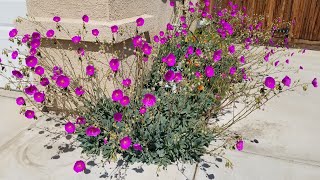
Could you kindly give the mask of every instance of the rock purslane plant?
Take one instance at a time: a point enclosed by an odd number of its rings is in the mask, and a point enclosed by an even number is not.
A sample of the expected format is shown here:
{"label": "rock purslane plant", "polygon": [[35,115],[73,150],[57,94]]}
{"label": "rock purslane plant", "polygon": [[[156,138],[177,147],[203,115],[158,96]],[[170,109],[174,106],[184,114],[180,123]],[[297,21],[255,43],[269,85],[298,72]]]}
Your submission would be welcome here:
{"label": "rock purslane plant", "polygon": [[[9,81],[8,88],[12,87],[24,91],[25,97],[16,98],[17,105],[22,106],[22,111],[27,119],[36,119],[40,114],[49,115],[52,111],[63,114],[65,134],[75,134],[83,153],[92,156],[102,156],[107,162],[120,158],[129,163],[139,162],[166,166],[178,161],[185,163],[199,162],[201,157],[206,154],[217,156],[223,156],[221,149],[234,148],[242,150],[244,146],[244,141],[241,136],[227,131],[231,126],[262,106],[271,99],[284,92],[300,87],[306,90],[308,85],[318,86],[316,78],[305,84],[290,77],[289,72],[301,71],[303,67],[289,67],[289,58],[293,55],[290,51],[287,39],[279,40],[274,32],[284,23],[275,22],[271,30],[263,27],[263,17],[252,18],[248,17],[245,10],[241,11],[237,5],[230,2],[227,10],[214,6],[213,13],[209,13],[210,2],[206,0],[202,3],[188,3],[184,5],[169,2],[175,9],[172,22],[168,23],[165,31],[161,31],[152,38],[153,42],[148,42],[144,34],[138,30],[146,24],[143,18],[137,18],[135,31],[129,32],[115,24],[108,29],[113,35],[113,42],[106,42],[100,34],[101,29],[87,29],[87,23],[91,22],[87,15],[82,16],[83,26],[79,32],[71,33],[60,25],[63,19],[58,16],[53,17],[57,29],[49,29],[30,19],[21,19],[17,21],[28,21],[38,26],[37,31],[19,37],[17,28],[9,32],[10,41],[29,48],[29,54],[25,57],[18,57],[20,49],[4,50],[3,54],[12,59],[7,62],[0,62],[3,77]],[[124,42],[123,49],[114,48],[116,38],[126,33],[133,35],[129,45]],[[85,49],[89,47],[84,39],[89,36],[94,36],[100,57]],[[228,121],[220,123],[212,120],[231,107],[233,117]],[[56,37],[57,34],[67,34],[72,44],[66,49]],[[80,160],[74,163],[74,172],[81,172],[86,168],[84,161]],[[50,51],[40,45],[49,42],[60,47]],[[128,48],[132,48],[133,62],[127,54]],[[235,104],[241,104],[243,108],[234,110]],[[7,71],[12,71],[12,76],[4,75]],[[19,66],[14,66],[14,61],[18,61]],[[58,110],[48,108],[58,106]],[[217,147],[209,148],[210,144]],[[112,87],[111,91],[106,87]]]}

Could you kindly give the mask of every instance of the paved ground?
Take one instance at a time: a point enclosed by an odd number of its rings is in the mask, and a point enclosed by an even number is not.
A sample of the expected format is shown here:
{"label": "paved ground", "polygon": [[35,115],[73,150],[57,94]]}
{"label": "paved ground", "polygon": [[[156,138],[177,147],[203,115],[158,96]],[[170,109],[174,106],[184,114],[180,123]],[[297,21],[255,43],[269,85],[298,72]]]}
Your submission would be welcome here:
{"label": "paved ground", "polygon": [[[227,152],[227,157],[233,162],[234,166],[233,170],[224,168],[224,163],[210,157],[205,157],[205,161],[198,168],[195,179],[200,180],[204,179],[227,180],[290,180],[294,179],[315,180],[320,180],[320,145],[319,141],[320,133],[320,119],[318,114],[320,105],[320,89],[311,88],[308,92],[299,91],[290,93],[270,102],[264,111],[260,111],[253,114],[246,120],[238,124],[234,129],[249,139],[257,139],[259,143],[246,142],[245,150],[241,152]],[[108,176],[104,174],[98,174],[101,170],[89,167],[88,171],[79,175],[72,173],[73,161],[80,158],[80,151],[63,143],[73,140],[63,135],[56,134],[56,140],[48,140],[49,134],[44,126],[55,125],[52,121],[40,121],[36,123],[26,119],[18,114],[19,108],[15,106],[15,101],[8,92],[0,91],[0,98],[0,136],[0,180],[37,180],[56,179],[60,180],[83,179],[100,179]],[[176,180],[192,179],[195,167],[189,165],[184,168],[180,165],[168,167],[168,171],[161,171],[157,178],[155,166],[144,166],[140,167],[137,165],[129,168],[127,179],[157,179]],[[302,80],[310,81],[315,76],[320,77],[320,52],[307,51],[304,56],[299,55],[291,60],[292,66],[304,65]],[[109,177],[115,171],[116,164],[111,164],[106,167]],[[58,149],[60,153],[56,154]]]}

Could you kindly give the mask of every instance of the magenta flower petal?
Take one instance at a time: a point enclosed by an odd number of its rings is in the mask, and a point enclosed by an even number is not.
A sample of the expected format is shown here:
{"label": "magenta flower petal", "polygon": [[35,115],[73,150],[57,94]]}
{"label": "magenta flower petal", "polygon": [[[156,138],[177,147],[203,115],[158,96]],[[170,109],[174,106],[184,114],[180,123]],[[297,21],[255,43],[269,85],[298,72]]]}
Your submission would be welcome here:
{"label": "magenta flower petal", "polygon": [[115,121],[117,122],[121,122],[123,117],[122,113],[115,113],[114,116],[113,116]]}
{"label": "magenta flower petal", "polygon": [[10,38],[14,38],[18,33],[18,30],[14,28],[15,29],[10,30],[9,32],[9,36]]}
{"label": "magenta flower petal", "polygon": [[144,24],[144,19],[143,18],[139,18],[136,20],[136,24],[139,28],[139,26],[143,26]]}
{"label": "magenta flower petal", "polygon": [[231,67],[229,71],[230,75],[234,75],[235,74],[237,69],[235,68],[237,67]]}
{"label": "magenta flower petal", "polygon": [[89,76],[93,76],[95,73],[95,69],[93,65],[88,65],[86,68],[86,74]]}
{"label": "magenta flower petal", "polygon": [[110,27],[112,33],[117,33],[119,29],[117,25],[114,25]]}
{"label": "magenta flower petal", "polygon": [[139,110],[139,113],[143,115],[144,114],[145,114],[147,110],[146,107],[142,106]]}
{"label": "magenta flower petal", "polygon": [[71,39],[74,44],[76,44],[80,43],[81,39],[81,36],[77,36],[79,35],[72,37],[72,39]]}
{"label": "magenta flower petal", "polygon": [[237,150],[240,151],[242,151],[244,147],[244,141],[242,140],[238,140],[240,141],[237,141],[236,145],[235,145]]}
{"label": "magenta flower petal", "polygon": [[88,23],[89,21],[89,16],[87,15],[83,15],[82,20],[84,21],[82,22]]}
{"label": "magenta flower petal", "polygon": [[68,87],[70,83],[70,80],[67,76],[62,75],[58,76],[58,77],[56,81],[57,86],[63,88],[67,88]]}
{"label": "magenta flower petal", "polygon": [[100,129],[93,126],[89,126],[86,130],[86,135],[90,137],[94,137],[98,136],[101,132],[101,130]]}
{"label": "magenta flower petal", "polygon": [[34,56],[28,56],[25,60],[27,66],[32,68],[36,66],[38,62],[38,59]]}
{"label": "magenta flower petal", "polygon": [[26,110],[25,115],[25,117],[29,119],[33,119],[35,116],[35,112],[31,110]]}
{"label": "magenta flower petal", "polygon": [[58,16],[54,16],[56,17],[53,17],[53,21],[58,22],[62,21],[60,20],[62,19]]}
{"label": "magenta flower petal", "polygon": [[55,33],[54,30],[51,29],[46,32],[46,36],[49,38],[52,38],[53,37]]}
{"label": "magenta flower petal", "polygon": [[65,124],[65,131],[69,134],[73,134],[75,132],[76,128],[74,124],[75,123],[69,122]]}
{"label": "magenta flower petal", "polygon": [[164,78],[165,80],[171,82],[169,81],[173,81],[175,78],[175,72],[173,70],[169,70],[165,73]]}
{"label": "magenta flower petal", "polygon": [[37,66],[35,69],[35,73],[40,76],[42,76],[43,75],[45,70],[44,69],[42,66]]}
{"label": "magenta flower petal", "polygon": [[114,90],[112,94],[112,100],[115,101],[119,101],[123,98],[123,94],[122,90],[118,89],[116,90]]}
{"label": "magenta flower petal", "polygon": [[38,92],[34,93],[34,100],[39,103],[42,103],[45,99],[45,94],[41,92]]}
{"label": "magenta flower petal", "polygon": [[111,59],[109,63],[109,65],[112,71],[114,72],[118,71],[120,64],[119,60],[117,59]]}
{"label": "magenta flower petal", "polygon": [[123,106],[128,106],[130,102],[130,98],[127,96],[123,96],[123,98],[118,102]]}
{"label": "magenta flower petal", "polygon": [[141,47],[143,42],[142,37],[140,36],[135,36],[132,40],[134,47]]}
{"label": "magenta flower petal", "polygon": [[85,91],[82,86],[75,88],[75,94],[78,96],[82,96],[85,92]]}
{"label": "magenta flower petal", "polygon": [[214,62],[217,62],[221,60],[222,50],[220,49],[216,51],[215,51],[213,55],[213,58]]}
{"label": "magenta flower petal", "polygon": [[182,78],[182,73],[180,72],[176,72],[174,78],[175,82],[178,83],[182,81],[183,77]]}
{"label": "magenta flower petal", "polygon": [[312,80],[312,84],[316,89],[318,87],[318,83],[317,78],[315,78]]}
{"label": "magenta flower petal", "polygon": [[122,82],[123,86],[128,87],[130,87],[131,83],[131,79],[127,78],[128,79],[124,79]]}
{"label": "magenta flower petal", "polygon": [[40,83],[42,86],[46,86],[50,84],[49,79],[47,78],[41,78]]}
{"label": "magenta flower petal", "polygon": [[13,51],[11,55],[11,58],[15,60],[18,56],[19,55],[18,51]]}
{"label": "magenta flower petal", "polygon": [[22,97],[18,97],[16,100],[16,104],[20,106],[25,105],[26,104],[24,98]]}
{"label": "magenta flower petal", "polygon": [[176,63],[176,58],[174,54],[172,53],[170,53],[166,58],[166,64],[170,67],[174,66]]}
{"label": "magenta flower petal", "polygon": [[274,89],[276,84],[275,79],[272,77],[267,77],[265,80],[265,84],[264,82],[265,86],[266,86],[271,89]]}
{"label": "magenta flower petal", "polygon": [[35,85],[31,85],[27,87],[24,89],[24,90],[26,94],[32,96],[30,95],[34,95],[34,92],[35,94],[38,90],[36,86]]}
{"label": "magenta flower petal", "polygon": [[133,145],[134,150],[138,151],[142,151],[143,149],[141,144],[137,143]]}
{"label": "magenta flower petal", "polygon": [[85,117],[81,116],[79,116],[76,120],[76,124],[78,124],[82,125],[86,124],[86,120]]}
{"label": "magenta flower petal", "polygon": [[234,45],[230,45],[228,49],[230,53],[230,54],[234,54],[235,52],[235,46]]}
{"label": "magenta flower petal", "polygon": [[285,86],[290,87],[291,83],[291,78],[287,76],[285,76],[282,80],[282,82]]}
{"label": "magenta flower petal", "polygon": [[213,77],[215,74],[214,68],[211,66],[206,66],[205,71],[206,76],[209,78]]}
{"label": "magenta flower petal", "polygon": [[98,36],[100,32],[99,31],[98,29],[93,29],[92,32],[93,37],[94,36]]}
{"label": "magenta flower petal", "polygon": [[154,95],[150,94],[145,94],[143,100],[142,98],[142,103],[143,103],[145,107],[151,107],[155,105],[156,103],[156,97]]}
{"label": "magenta flower petal", "polygon": [[245,64],[245,56],[241,56],[240,58],[240,62],[243,64]]}
{"label": "magenta flower petal", "polygon": [[13,70],[12,73],[13,77],[14,76],[18,79],[22,79],[24,77],[22,73],[21,72],[17,70]]}
{"label": "magenta flower petal", "polygon": [[152,52],[152,46],[148,46],[150,45],[147,43],[146,43],[142,46],[142,50],[145,55],[150,55]]}
{"label": "magenta flower petal", "polygon": [[132,142],[130,137],[128,136],[125,137],[120,140],[120,147],[124,150],[128,150],[130,147]]}
{"label": "magenta flower petal", "polygon": [[80,160],[81,161],[76,161],[74,165],[73,170],[77,173],[84,171],[86,169],[86,165],[85,165],[84,161]]}

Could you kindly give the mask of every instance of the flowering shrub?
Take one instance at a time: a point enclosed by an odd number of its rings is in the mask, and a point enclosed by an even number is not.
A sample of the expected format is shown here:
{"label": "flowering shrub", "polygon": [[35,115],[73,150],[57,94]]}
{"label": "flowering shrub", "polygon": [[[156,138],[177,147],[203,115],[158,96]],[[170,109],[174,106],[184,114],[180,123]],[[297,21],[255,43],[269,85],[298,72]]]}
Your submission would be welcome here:
{"label": "flowering shrub", "polygon": [[[289,68],[289,60],[282,60],[295,55],[289,51],[287,39],[276,41],[275,32],[283,23],[276,22],[271,30],[263,29],[263,18],[253,19],[247,16],[245,11],[240,11],[237,5],[230,2],[228,9],[214,8],[214,14],[209,14],[209,1],[205,0],[202,4],[189,3],[179,6],[172,1],[170,5],[177,9],[172,22],[168,23],[166,29],[153,37],[153,43],[148,42],[146,37],[138,31],[145,23],[144,18],[136,19],[136,30],[130,45],[125,44],[124,47],[133,47],[134,60],[130,61],[124,49],[114,50],[116,37],[122,35],[125,30],[115,25],[108,29],[113,35],[113,40],[109,44],[103,40],[98,29],[87,30],[86,24],[91,22],[87,15],[83,15],[83,27],[78,34],[72,34],[60,25],[61,17],[53,17],[57,29],[47,29],[43,27],[37,31],[18,37],[18,29],[9,31],[10,41],[29,47],[29,53],[25,58],[17,57],[20,53],[18,49],[4,51],[4,54],[19,62],[20,67],[15,67],[11,61],[1,64],[3,72],[12,69],[12,76],[4,76],[15,88],[23,90],[25,97],[18,97],[16,101],[18,105],[23,107],[22,111],[28,119],[37,119],[40,113],[48,114],[52,111],[58,111],[65,116],[65,134],[76,134],[84,153],[90,155],[102,155],[106,161],[122,158],[129,163],[139,162],[166,166],[177,161],[194,163],[200,161],[200,157],[206,154],[220,156],[220,149],[235,148],[241,151],[244,147],[244,140],[238,135],[228,132],[228,128],[262,106],[272,98],[301,86],[306,89],[308,85],[318,86],[316,77],[312,82],[303,83],[290,77],[289,72],[304,68]],[[94,36],[103,60],[95,57],[90,51],[86,51],[87,46],[84,40],[87,36]],[[66,53],[61,43],[56,37],[56,33],[64,33],[68,35],[75,50],[70,48],[71,53]],[[212,119],[231,107],[233,112],[232,118],[228,122],[216,123]],[[85,169],[85,163],[79,159],[74,165],[74,171],[78,173]],[[40,45],[51,42],[59,47],[51,53]],[[210,151],[209,145],[214,141],[222,141],[222,145]],[[242,109],[233,109],[235,103],[243,105]],[[197,29],[192,29],[193,24],[197,24]],[[31,18],[27,20],[36,24]],[[58,110],[50,108],[58,106]]]}

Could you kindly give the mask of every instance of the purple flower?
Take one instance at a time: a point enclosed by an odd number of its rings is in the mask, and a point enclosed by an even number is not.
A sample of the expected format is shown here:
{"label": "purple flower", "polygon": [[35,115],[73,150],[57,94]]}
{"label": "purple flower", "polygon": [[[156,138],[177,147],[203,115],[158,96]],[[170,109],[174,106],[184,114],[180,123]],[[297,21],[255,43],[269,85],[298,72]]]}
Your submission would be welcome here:
{"label": "purple flower", "polygon": [[121,122],[123,117],[122,113],[115,113],[114,116],[113,116],[115,121],[117,122]]}
{"label": "purple flower", "polygon": [[180,16],[180,21],[182,22],[186,22],[186,17],[184,16]]}
{"label": "purple flower", "polygon": [[111,25],[111,32],[113,33],[117,33],[119,28],[118,27],[117,25],[113,25],[112,27]]}
{"label": "purple flower", "polygon": [[236,145],[235,145],[237,150],[240,151],[242,151],[244,147],[244,141],[242,140],[238,140],[240,141],[237,141]]}
{"label": "purple flower", "polygon": [[231,67],[229,71],[230,75],[234,75],[235,74],[237,69],[235,68],[237,67]]}
{"label": "purple flower", "polygon": [[24,77],[22,73],[21,72],[17,70],[13,70],[12,73],[12,75],[19,79],[22,79]]}
{"label": "purple flower", "polygon": [[32,68],[36,66],[38,62],[38,59],[34,56],[29,56],[25,59],[26,63],[27,66]]}
{"label": "purple flower", "polygon": [[26,104],[24,98],[22,97],[18,97],[16,100],[16,104],[20,106],[25,105]]}
{"label": "purple flower", "polygon": [[116,90],[114,90],[112,94],[112,100],[115,101],[119,101],[123,98],[123,94],[122,90],[118,89]]}
{"label": "purple flower", "polygon": [[150,45],[147,43],[146,43],[142,46],[142,50],[145,55],[150,55],[152,51],[152,46],[148,46]]}
{"label": "purple flower", "polygon": [[42,103],[45,99],[45,94],[41,92],[38,92],[34,93],[34,100],[37,102]]}
{"label": "purple flower", "polygon": [[76,161],[74,165],[73,170],[77,173],[84,171],[86,168],[86,167],[85,163],[81,160],[80,161]]}
{"label": "purple flower", "polygon": [[131,79],[127,78],[128,79],[124,79],[122,82],[123,86],[128,87],[130,87],[131,83]]}
{"label": "purple flower", "polygon": [[120,100],[120,104],[123,106],[128,106],[130,102],[130,98],[127,96],[122,96],[124,97]]}
{"label": "purple flower", "polygon": [[81,116],[79,116],[76,120],[76,124],[78,124],[82,125],[86,124],[86,120],[85,117]]}
{"label": "purple flower", "polygon": [[194,47],[193,46],[189,46],[187,49],[187,54],[192,55],[194,52]]}
{"label": "purple flower", "polygon": [[109,63],[109,65],[112,71],[114,72],[118,71],[120,64],[119,60],[117,59],[111,59]]}
{"label": "purple flower", "polygon": [[83,47],[82,49],[81,46],[77,51],[77,52],[80,56],[84,56],[85,55],[85,51]]}
{"label": "purple flower", "polygon": [[44,68],[41,66],[37,66],[35,69],[35,73],[40,76],[42,76],[44,73]]}
{"label": "purple flower", "polygon": [[317,78],[314,78],[312,82],[312,84],[316,89],[318,86]]}
{"label": "purple flower", "polygon": [[174,26],[172,24],[168,23],[167,26],[167,30],[170,31],[174,30]]}
{"label": "purple flower", "polygon": [[41,34],[38,32],[33,32],[31,36],[34,41],[36,39],[39,40],[41,39]]}
{"label": "purple flower", "polygon": [[37,52],[37,49],[35,48],[30,48],[29,52],[30,54],[30,56],[34,56]]}
{"label": "purple flower", "polygon": [[264,59],[267,63],[269,61],[270,53],[267,53],[264,58]]}
{"label": "purple flower", "polygon": [[124,150],[128,150],[130,147],[132,142],[130,137],[128,136],[125,137],[120,140],[120,147]]}
{"label": "purple flower", "polygon": [[40,39],[32,39],[31,44],[30,42],[31,47],[36,49],[37,48],[41,45],[41,43]]}
{"label": "purple flower", "polygon": [[17,58],[19,54],[18,51],[13,51],[11,55],[12,60],[13,59],[16,59]]}
{"label": "purple flower", "polygon": [[193,8],[189,8],[189,12],[194,13],[195,11],[195,9]]}
{"label": "purple flower", "polygon": [[144,24],[144,19],[143,18],[139,18],[136,20],[136,24],[139,28],[139,26],[143,26]]}
{"label": "purple flower", "polygon": [[104,145],[108,144],[108,140],[106,139],[104,139]]}
{"label": "purple flower", "polygon": [[95,69],[93,65],[88,65],[86,68],[86,74],[89,76],[93,76],[95,72]]}
{"label": "purple flower", "polygon": [[18,34],[18,30],[17,29],[13,29],[9,31],[9,37],[12,38],[13,38]]}
{"label": "purple flower", "polygon": [[266,86],[271,89],[274,89],[275,87],[275,85],[276,83],[274,78],[269,76],[269,78],[268,76],[265,80],[265,84],[264,82],[265,86]]}
{"label": "purple flower", "polygon": [[230,54],[234,54],[235,52],[235,46],[234,45],[230,45],[228,49],[230,53]]}
{"label": "purple flower", "polygon": [[174,66],[176,62],[176,58],[174,54],[172,53],[170,53],[166,58],[166,64],[170,67]]}
{"label": "purple flower", "polygon": [[51,29],[46,32],[46,36],[49,38],[52,38],[53,37],[55,33],[54,30]]}
{"label": "purple flower", "polygon": [[199,49],[195,49],[197,50],[195,51],[197,56],[199,56],[199,58],[202,54],[202,50],[198,48]]}
{"label": "purple flower", "polygon": [[77,35],[77,36],[72,37],[72,39],[71,39],[74,44],[78,44],[81,40],[81,36]]}
{"label": "purple flower", "polygon": [[50,82],[49,82],[48,78],[41,78],[40,83],[42,86],[46,86],[49,85]]}
{"label": "purple flower", "polygon": [[98,29],[93,29],[92,31],[92,35],[97,37],[99,34],[100,33]]}
{"label": "purple flower", "polygon": [[198,79],[199,78],[201,77],[201,73],[197,71],[196,73],[195,71],[195,75]]}
{"label": "purple flower", "polygon": [[142,151],[142,147],[141,144],[137,143],[133,145],[134,150],[138,151]]}
{"label": "purple flower", "polygon": [[175,1],[171,0],[170,1],[170,6],[173,7],[175,6]]}
{"label": "purple flower", "polygon": [[240,57],[240,62],[243,64],[245,64],[245,57],[243,56]]}
{"label": "purple flower", "polygon": [[74,124],[75,123],[69,122],[65,124],[65,131],[69,134],[71,134],[75,132],[76,128]]}
{"label": "purple flower", "polygon": [[290,87],[291,83],[291,78],[287,76],[285,76],[282,80],[282,82],[285,86]]}
{"label": "purple flower", "polygon": [[275,64],[276,68],[278,66],[280,61],[276,61]]}
{"label": "purple flower", "polygon": [[175,75],[174,71],[170,70],[169,70],[165,73],[164,78],[165,80],[171,82],[169,81],[173,81],[175,79]]}
{"label": "purple flower", "polygon": [[141,36],[135,36],[132,40],[134,47],[141,47],[142,45],[143,40],[142,40]]}
{"label": "purple flower", "polygon": [[154,41],[158,43],[160,41],[159,36],[155,35],[153,39],[154,39]]}
{"label": "purple flower", "polygon": [[182,81],[183,77],[182,78],[182,73],[180,72],[176,72],[174,76],[174,79],[176,83],[178,83]]}
{"label": "purple flower", "polygon": [[222,50],[220,49],[216,51],[215,51],[213,55],[213,58],[214,62],[217,62],[221,60]]}
{"label": "purple flower", "polygon": [[54,18],[53,16],[53,21],[58,22],[60,22],[61,18],[59,16],[55,16]]}
{"label": "purple flower", "polygon": [[288,64],[289,64],[289,60],[288,58],[285,62]]}
{"label": "purple flower", "polygon": [[75,88],[75,94],[78,96],[82,96],[85,92],[85,91],[82,86]]}
{"label": "purple flower", "polygon": [[140,106],[139,113],[143,115],[144,114],[145,114],[147,110],[146,107],[142,106],[141,108]]}
{"label": "purple flower", "polygon": [[22,39],[22,43],[25,43],[29,41],[30,39],[30,35],[29,34],[25,34]]}
{"label": "purple flower", "polygon": [[214,68],[211,66],[206,66],[205,69],[205,73],[208,78],[210,78],[214,76],[215,74]]}
{"label": "purple flower", "polygon": [[67,88],[68,87],[70,83],[70,80],[67,76],[62,75],[58,76],[58,77],[56,81],[57,86],[63,88]]}
{"label": "purple flower", "polygon": [[164,31],[160,31],[159,34],[160,36],[164,36],[165,32],[164,34]]}
{"label": "purple flower", "polygon": [[86,135],[90,137],[94,137],[98,136],[101,132],[101,130],[100,129],[93,126],[89,126],[86,130]]}
{"label": "purple flower", "polygon": [[149,94],[145,94],[143,100],[142,98],[142,103],[143,103],[145,107],[151,107],[155,105],[156,103],[156,97],[154,95],[147,93]]}
{"label": "purple flower", "polygon": [[25,113],[25,117],[29,119],[33,119],[35,116],[35,112],[32,110],[26,110]]}
{"label": "purple flower", "polygon": [[303,66],[299,66],[299,69],[302,70],[304,69]]}
{"label": "purple flower", "polygon": [[32,96],[30,95],[34,95],[34,93],[38,91],[37,87],[34,85],[30,85],[30,86],[25,88],[24,90],[26,94]]}
{"label": "purple flower", "polygon": [[88,23],[89,22],[89,18],[88,15],[83,15],[82,20],[84,21],[82,22]]}

